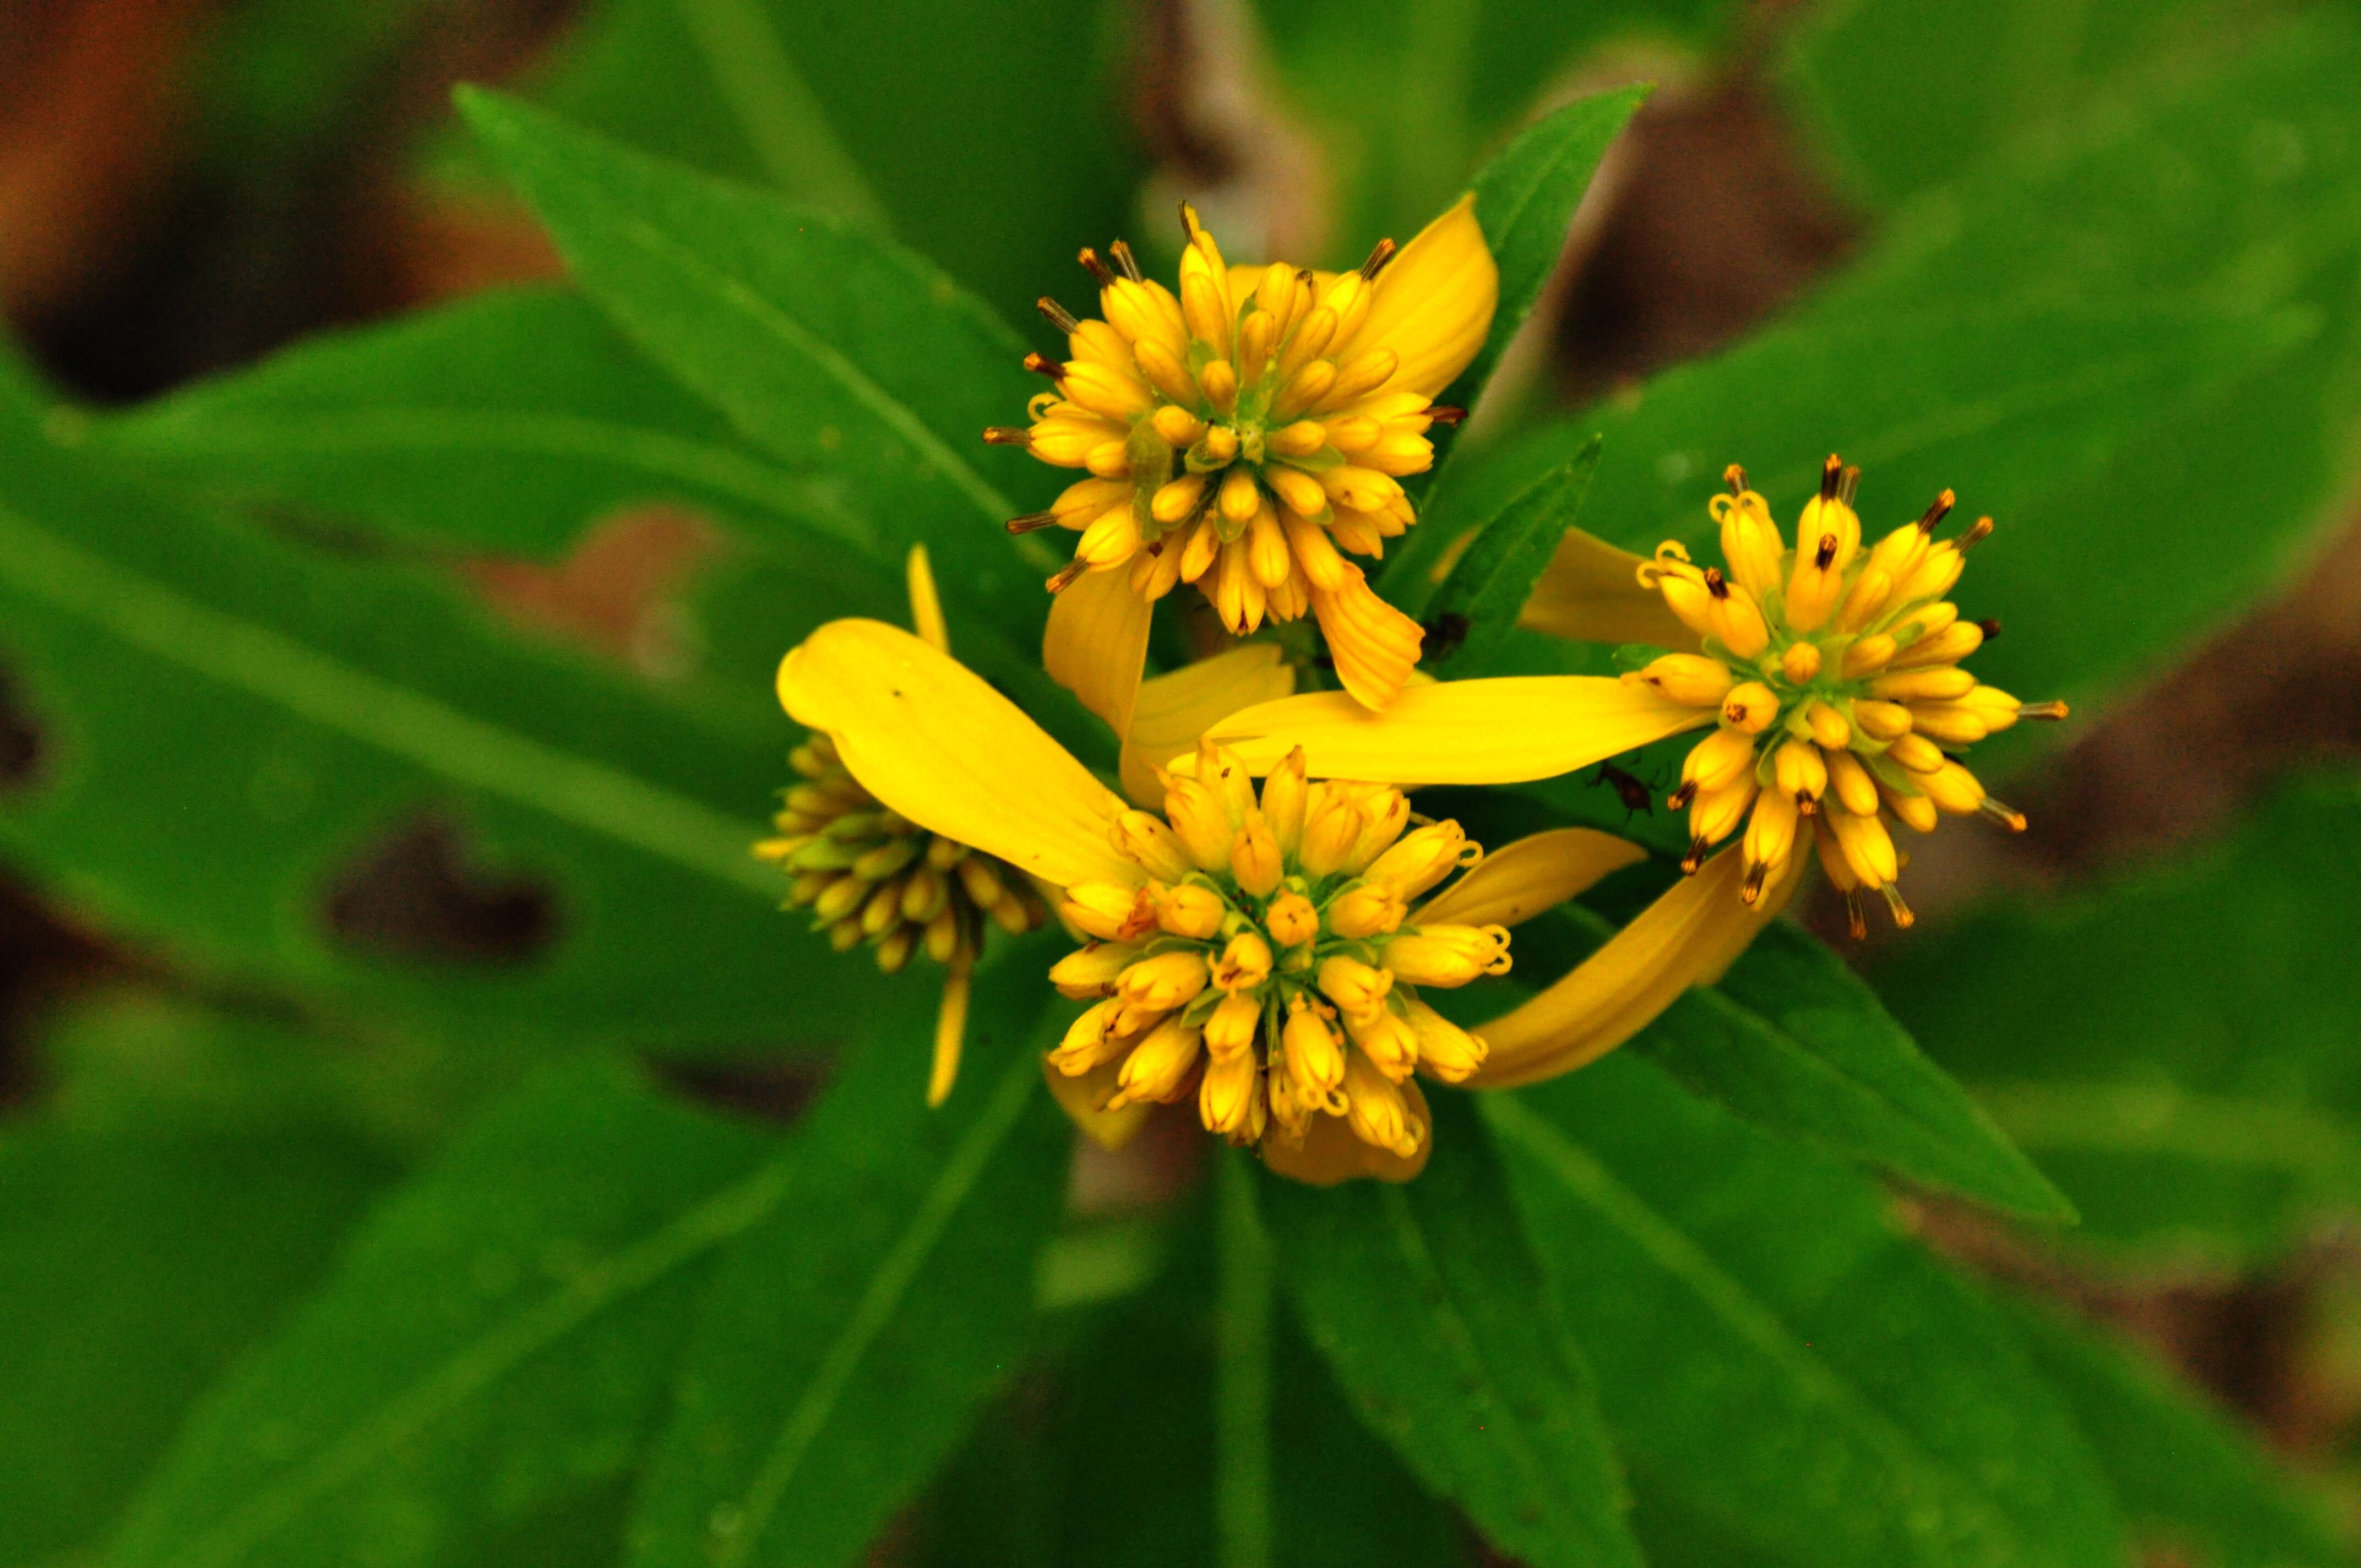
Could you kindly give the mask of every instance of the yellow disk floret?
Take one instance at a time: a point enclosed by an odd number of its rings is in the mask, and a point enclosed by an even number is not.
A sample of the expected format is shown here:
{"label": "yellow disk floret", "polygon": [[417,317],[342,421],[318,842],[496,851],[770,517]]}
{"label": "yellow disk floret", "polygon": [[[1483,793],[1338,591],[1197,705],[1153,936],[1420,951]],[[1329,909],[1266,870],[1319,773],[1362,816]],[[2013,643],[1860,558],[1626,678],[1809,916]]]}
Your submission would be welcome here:
{"label": "yellow disk floret", "polygon": [[1086,571],[1124,571],[1133,590],[1152,602],[1183,583],[1196,585],[1234,635],[1314,613],[1345,686],[1369,706],[1383,706],[1400,689],[1420,654],[1419,625],[1378,598],[1348,554],[1376,557],[1416,519],[1400,479],[1433,465],[1430,428],[1462,416],[1431,400],[1481,345],[1497,297],[1497,272],[1466,202],[1400,253],[1385,240],[1357,270],[1330,275],[1284,263],[1232,268],[1186,203],[1178,294],[1141,274],[1126,245],[1111,247],[1112,266],[1086,248],[1081,258],[1099,281],[1102,319],[1081,320],[1045,298],[1042,311],[1068,338],[1070,358],[1026,360],[1057,387],[1033,400],[1029,426],[991,429],[987,441],[1025,445],[1041,461],[1089,472],[1046,511],[1012,521],[1012,532],[1060,525],[1080,533],[1072,564],[1050,582],[1056,591]]}
{"label": "yellow disk floret", "polygon": [[1831,455],[1789,550],[1765,503],[1734,465],[1713,507],[1727,569],[1697,566],[1680,544],[1667,542],[1639,574],[1699,640],[1698,652],[1672,652],[1625,675],[1688,706],[1719,709],[1719,725],[1689,751],[1672,806],[1689,810],[1692,846],[1684,868],[1695,872],[1712,845],[1744,828],[1742,895],[1752,902],[1809,838],[1824,868],[1845,894],[1854,935],[1865,934],[1860,892],[1880,893],[1903,926],[1912,917],[1894,883],[1902,861],[1888,823],[1928,833],[1943,815],[1976,815],[2021,831],[2024,817],[1993,798],[1953,753],[2024,718],[2063,718],[2064,703],[2027,703],[1978,682],[1960,663],[1999,630],[1995,622],[1964,622],[1949,598],[1968,554],[1993,528],[1986,517],[1949,541],[1934,535],[1954,503],[1948,489],[1920,517],[1865,549],[1853,499],[1860,472]]}
{"label": "yellow disk floret", "polygon": [[1115,844],[1144,873],[1137,883],[1086,883],[1068,889],[1060,913],[1092,940],[1050,970],[1064,995],[1091,1003],[1049,1058],[1067,1077],[1100,1076],[1105,1108],[1195,1096],[1202,1124],[1237,1145],[1300,1146],[1319,1118],[1335,1118],[1362,1142],[1402,1160],[1423,1154],[1429,1121],[1412,1073],[1460,1083],[1484,1062],[1487,1047],[1419,998],[1421,986],[1453,987],[1509,970],[1508,932],[1501,926],[1422,922],[1413,905],[1482,854],[1454,821],[1413,823],[1406,798],[1391,786],[1308,780],[1301,750],[1271,773],[1259,793],[1234,756],[1204,747],[1193,776],[1170,779],[1164,817],[1134,809],[1117,822]]}

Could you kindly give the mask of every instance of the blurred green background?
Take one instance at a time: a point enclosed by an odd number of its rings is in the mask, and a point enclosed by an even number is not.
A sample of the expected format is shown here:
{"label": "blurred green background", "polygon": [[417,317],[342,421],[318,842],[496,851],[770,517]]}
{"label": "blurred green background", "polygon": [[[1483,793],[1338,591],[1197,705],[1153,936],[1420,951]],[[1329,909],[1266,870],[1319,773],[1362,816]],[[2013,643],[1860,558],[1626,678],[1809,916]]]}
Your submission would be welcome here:
{"label": "blurred green background", "polygon": [[[1594,430],[1608,439],[1582,524],[1630,547],[1697,532],[1724,462],[1747,462],[1784,521],[1828,448],[1861,463],[1871,526],[1909,515],[1943,483],[2001,522],[1958,597],[2007,624],[1978,674],[2077,718],[1977,753],[2033,828],[2015,841],[1952,827],[1909,870],[1918,929],[1838,950],[2081,1212],[2078,1228],[2024,1226],[1916,1188],[1874,1190],[1729,1119],[1748,1029],[1839,1036],[1867,1008],[1801,935],[1675,1009],[1621,1060],[1487,1117],[1518,1159],[1585,1158],[1686,1225],[1752,1293],[1714,1298],[1665,1237],[1565,1200],[1553,1259],[1612,1283],[1565,1302],[1592,1354],[1652,1563],[2346,1562],[2361,1492],[2361,16],[2294,0],[1615,0],[1543,7],[1491,0],[12,0],[0,9],[0,295],[15,345],[0,376],[0,1568],[110,1563],[650,1563],[723,1521],[667,1518],[665,1476],[746,1458],[652,1435],[731,1399],[719,1355],[819,1330],[761,1276],[777,1195],[856,1210],[903,1179],[864,1159],[961,1129],[802,1113],[843,1046],[923,1038],[929,996],[818,955],[742,846],[785,773],[770,666],[825,615],[901,616],[897,578],[863,510],[935,506],[928,474],[838,452],[810,407],[749,418],[577,293],[540,223],[450,108],[455,84],[490,82],[585,127],[891,237],[1038,347],[1036,296],[1085,297],[1073,252],[1124,233],[1165,270],[1188,193],[1235,257],[1332,262],[1418,228],[1517,132],[1577,95],[1655,83],[1582,202],[1535,314],[1489,389],[1427,526],[1482,521]],[[957,1409],[934,1453],[855,1433],[843,1464],[904,1473],[776,1562],[1239,1563],[1217,1364],[1247,1335],[1276,1370],[1277,1562],[1497,1562],[1481,1501],[1431,1506],[1291,1318],[1224,1325],[1238,1220],[1187,1129],[1081,1163],[1064,1196],[993,1166],[974,1201],[1057,1229],[1030,1298],[973,1301],[980,1372],[928,1382],[961,1313],[944,1307],[864,1397]],[[1727,1519],[1784,1491],[1841,1499],[1847,1471],[1746,1473],[1703,1431],[1755,1420],[1840,1426],[1897,1519],[1960,1477],[2009,1528],[1936,1544]],[[947,573],[961,649],[1071,740],[1088,722],[1031,670],[1036,572],[983,523]],[[566,1374],[433,1405],[435,1334],[547,1321],[637,1266],[656,1283],[563,1344]],[[910,281],[941,333],[921,353],[988,421],[1022,406],[1012,332]],[[1676,850],[1681,831],[1576,776],[1487,809],[1598,823]],[[645,1249],[697,1223],[763,1240],[714,1264],[733,1320]],[[1849,1321],[1779,1255],[1801,1234],[1903,1304]],[[2007,1339],[2014,1385],[1986,1389],[1944,1335]],[[1038,1093],[999,1130],[1048,1162],[1065,1156]],[[1783,1197],[1746,1209],[1684,1183],[1724,1164]],[[279,658],[300,643],[367,677],[308,687]],[[885,1049],[832,1080],[904,1106]],[[1500,668],[1600,668],[1520,634]],[[982,1062],[970,1105],[1030,1077],[1021,1055]],[[174,684],[170,643],[249,695]],[[1051,481],[1013,462],[986,470],[1022,506]],[[150,585],[203,585],[203,616],[140,598]],[[1758,1295],[1806,1349],[1763,1349]],[[414,722],[421,691],[468,723]],[[789,1124],[805,1165],[765,1164]]]}

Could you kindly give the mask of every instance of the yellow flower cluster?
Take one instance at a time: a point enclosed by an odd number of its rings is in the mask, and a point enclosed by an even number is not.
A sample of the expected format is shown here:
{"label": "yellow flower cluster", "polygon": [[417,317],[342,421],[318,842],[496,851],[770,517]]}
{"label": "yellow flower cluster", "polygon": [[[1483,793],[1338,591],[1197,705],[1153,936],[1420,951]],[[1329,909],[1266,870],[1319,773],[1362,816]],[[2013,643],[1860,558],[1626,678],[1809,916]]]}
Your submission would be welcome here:
{"label": "yellow flower cluster", "polygon": [[1429,1124],[1412,1071],[1462,1083],[1483,1064],[1486,1046],[1420,999],[1418,986],[1455,987],[1510,969],[1505,927],[1422,920],[1411,905],[1482,855],[1454,821],[1411,824],[1407,799],[1393,787],[1308,781],[1300,751],[1268,774],[1258,797],[1237,759],[1203,747],[1193,776],[1170,779],[1163,816],[1132,809],[1116,819],[1114,840],[1145,880],[1080,883],[1066,890],[1060,913],[1093,941],[1053,967],[1049,978],[1068,997],[1092,1002],[1049,1059],[1069,1078],[1115,1069],[1105,1108],[1195,1096],[1203,1125],[1236,1144],[1301,1146],[1315,1115],[1341,1116],[1356,1137],[1404,1161],[1422,1156]]}
{"label": "yellow flower cluster", "polygon": [[1345,686],[1373,707],[1392,700],[1419,659],[1420,626],[1375,595],[1347,554],[1376,557],[1416,519],[1400,479],[1432,466],[1429,428],[1463,413],[1431,402],[1482,344],[1497,297],[1497,272],[1466,202],[1397,254],[1392,240],[1380,242],[1359,269],[1330,275],[1288,263],[1232,267],[1186,203],[1178,293],[1143,276],[1127,245],[1115,243],[1112,266],[1086,248],[1081,258],[1100,283],[1101,319],[1080,320],[1047,298],[1041,309],[1069,340],[1065,362],[1033,354],[1025,363],[1057,385],[1033,400],[1029,426],[989,429],[986,441],[1024,445],[1044,463],[1089,471],[1045,511],[1011,521],[1015,532],[1055,525],[1079,532],[1073,561],[1049,583],[1060,592],[1086,572],[1124,572],[1132,593],[1152,603],[1183,582],[1197,586],[1233,635],[1316,613]]}
{"label": "yellow flower cluster", "polygon": [[1985,517],[1951,540],[1934,537],[1954,501],[1948,489],[1919,518],[1866,548],[1853,501],[1859,473],[1830,455],[1789,549],[1763,501],[1735,466],[1712,507],[1728,570],[1695,565],[1683,547],[1668,541],[1637,575],[1698,640],[1699,652],[1669,652],[1626,676],[1686,707],[1715,710],[1718,726],[1688,752],[1672,806],[1688,809],[1692,846],[1684,869],[1697,871],[1709,848],[1744,826],[1742,895],[1751,902],[1784,867],[1807,832],[1829,877],[1845,894],[1855,935],[1864,934],[1860,892],[1880,893],[1902,926],[1912,917],[1894,883],[1903,861],[1888,821],[1929,833],[1943,815],[1979,815],[2017,831],[2025,818],[1994,799],[1951,752],[2014,725],[2020,718],[2063,718],[2064,703],[2028,703],[1979,682],[1960,664],[1998,630],[1995,623],[1964,621],[1949,598],[1969,552],[1993,531]]}
{"label": "yellow flower cluster", "polygon": [[879,802],[844,768],[827,735],[810,735],[790,754],[790,765],[804,782],[786,790],[774,824],[778,836],[758,842],[754,852],[793,874],[786,904],[813,910],[815,929],[824,929],[839,952],[867,941],[882,971],[895,974],[917,949],[946,966],[973,959],[987,920],[1016,936],[1040,927],[1048,919],[1048,906],[1031,886],[1005,864],[953,840],[928,832]]}

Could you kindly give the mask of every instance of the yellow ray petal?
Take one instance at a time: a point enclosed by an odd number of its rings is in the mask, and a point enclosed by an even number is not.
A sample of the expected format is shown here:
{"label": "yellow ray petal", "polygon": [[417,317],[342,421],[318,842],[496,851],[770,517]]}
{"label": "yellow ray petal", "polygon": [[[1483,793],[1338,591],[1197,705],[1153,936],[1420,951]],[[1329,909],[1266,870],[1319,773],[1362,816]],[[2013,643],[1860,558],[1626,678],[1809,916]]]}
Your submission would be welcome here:
{"label": "yellow ray petal", "polygon": [[913,544],[906,558],[906,576],[915,632],[924,641],[942,652],[950,653],[948,630],[928,552],[923,544]]}
{"label": "yellow ray petal", "polygon": [[1153,1107],[1149,1102],[1136,1102],[1112,1111],[1100,1108],[1115,1093],[1122,1064],[1120,1059],[1105,1062],[1085,1074],[1070,1077],[1050,1065],[1044,1058],[1043,1075],[1053,1096],[1080,1130],[1096,1144],[1110,1150],[1121,1148],[1137,1134]]}
{"label": "yellow ray petal", "polygon": [[1475,214],[1472,192],[1431,223],[1378,274],[1367,315],[1339,359],[1348,359],[1378,348],[1391,348],[1400,358],[1388,391],[1412,390],[1431,398],[1440,395],[1477,355],[1486,340],[1499,299],[1499,272]]}
{"label": "yellow ray petal", "polygon": [[1169,758],[1193,750],[1205,729],[1238,709],[1293,693],[1296,674],[1275,643],[1247,643],[1145,682],[1139,688],[1121,762],[1123,788],[1135,803],[1149,809],[1160,809],[1164,792],[1153,770]]}
{"label": "yellow ray petal", "polygon": [[1258,1150],[1267,1167],[1278,1174],[1312,1185],[1325,1187],[1368,1177],[1399,1183],[1410,1180],[1422,1170],[1432,1150],[1432,1115],[1418,1084],[1413,1080],[1400,1085],[1410,1118],[1422,1131],[1417,1153],[1406,1158],[1359,1138],[1351,1130],[1345,1116],[1315,1113],[1299,1144],[1274,1131],[1262,1141]]}
{"label": "yellow ray petal", "polygon": [[1422,647],[1423,630],[1421,624],[1377,594],[1356,567],[1335,589],[1312,588],[1311,601],[1339,679],[1352,697],[1367,709],[1389,707],[1412,675]]}
{"label": "yellow ray petal", "polygon": [[1670,611],[1660,593],[1641,587],[1635,575],[1643,559],[1577,530],[1568,530],[1525,605],[1520,625],[1571,640],[1613,644],[1643,643],[1673,650],[1693,651],[1697,638]]}
{"label": "yellow ray petal", "polygon": [[1208,737],[1235,750],[1255,773],[1266,773],[1298,744],[1305,746],[1309,768],[1314,775],[1383,783],[1484,784],[1521,782],[1564,774],[1668,736],[1715,722],[1715,711],[1677,705],[1647,685],[1605,676],[1523,676],[1410,685],[1384,713],[1371,713],[1346,693],[1305,694],[1262,704],[1224,718]]}
{"label": "yellow ray petal", "polygon": [[1807,857],[1792,855],[1784,877],[1751,907],[1739,896],[1745,866],[1734,848],[1723,851],[1661,896],[1606,945],[1554,983],[1511,1012],[1471,1030],[1488,1041],[1489,1055],[1471,1083],[1484,1088],[1510,1088],[1534,1082],[1582,1067],[1628,1040],[1692,985],[1716,981],[1762,928],[1782,910],[1799,881]]}
{"label": "yellow ray petal", "polygon": [[973,954],[963,948],[951,958],[938,1015],[933,1058],[927,1099],[929,1107],[939,1106],[948,1097],[955,1083],[963,1048],[963,1038],[971,992]]}
{"label": "yellow ray petal", "polygon": [[1044,638],[1043,659],[1046,671],[1121,738],[1130,732],[1134,705],[1140,686],[1153,605],[1131,589],[1126,568],[1085,572],[1053,598]]}
{"label": "yellow ray petal", "polygon": [[1137,882],[1142,873],[1112,849],[1108,830],[1124,803],[1029,718],[981,678],[908,631],[872,620],[843,620],[823,625],[783,661],[777,678],[779,698],[792,718],[831,737],[847,769],[878,799],[914,822],[1060,886],[1086,881]]}
{"label": "yellow ray petal", "polygon": [[1602,831],[1571,827],[1537,833],[1517,840],[1490,854],[1457,882],[1416,912],[1412,922],[1512,926],[1581,894],[1610,872],[1646,858],[1642,846]]}

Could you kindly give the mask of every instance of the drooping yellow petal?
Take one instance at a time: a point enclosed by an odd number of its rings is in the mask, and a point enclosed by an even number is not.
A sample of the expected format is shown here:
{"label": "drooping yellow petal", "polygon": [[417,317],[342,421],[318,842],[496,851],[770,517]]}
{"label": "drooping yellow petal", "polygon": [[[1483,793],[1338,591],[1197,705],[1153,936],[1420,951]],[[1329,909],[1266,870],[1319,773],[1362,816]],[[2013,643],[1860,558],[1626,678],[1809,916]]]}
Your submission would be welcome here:
{"label": "drooping yellow petal", "polygon": [[869,793],[912,821],[1060,886],[1088,882],[1137,883],[1143,873],[1111,847],[1109,829],[1124,803],[1027,716],[981,678],[910,632],[872,620],[844,620],[825,624],[784,659],[777,676],[778,696],[791,718],[830,737],[844,765]]}
{"label": "drooping yellow petal", "polygon": [[1118,568],[1086,572],[1054,597],[1042,645],[1044,667],[1052,678],[1069,689],[1119,738],[1130,733],[1135,702],[1140,686],[1153,605],[1130,587],[1127,571]]}
{"label": "drooping yellow petal", "polygon": [[1694,649],[1697,637],[1671,612],[1661,593],[1642,587],[1635,575],[1643,559],[1577,530],[1568,530],[1525,605],[1520,625],[1566,639],[1612,644],[1640,643],[1676,650]]}
{"label": "drooping yellow petal", "polygon": [[1494,852],[1411,917],[1413,924],[1499,925],[1512,926],[1583,893],[1609,873],[1646,858],[1642,846],[1602,831],[1573,827],[1537,833],[1514,841]]}
{"label": "drooping yellow petal", "polygon": [[1739,895],[1745,867],[1735,849],[1723,851],[1664,894],[1599,949],[1551,986],[1508,1014],[1473,1028],[1489,1046],[1489,1055],[1470,1083],[1486,1088],[1511,1088],[1544,1080],[1586,1065],[1631,1038],[1691,986],[1715,981],[1760,931],[1782,910],[1801,878],[1806,856],[1792,855],[1778,883],[1750,906]]}
{"label": "drooping yellow petal", "polygon": [[1278,1174],[1315,1186],[1334,1186],[1348,1180],[1369,1178],[1400,1183],[1411,1179],[1422,1170],[1432,1150],[1432,1116],[1422,1093],[1414,1080],[1400,1085],[1409,1119],[1420,1130],[1417,1153],[1406,1157],[1363,1140],[1354,1133],[1344,1115],[1313,1114],[1300,1144],[1275,1131],[1258,1147],[1267,1167]]}
{"label": "drooping yellow petal", "polygon": [[1438,397],[1476,356],[1489,332],[1499,296],[1499,271],[1476,216],[1472,192],[1422,229],[1378,275],[1367,317],[1339,358],[1346,360],[1382,347],[1399,355],[1400,366],[1386,389]]}
{"label": "drooping yellow petal", "polygon": [[929,1107],[939,1106],[947,1099],[955,1083],[962,1052],[964,1030],[971,993],[973,954],[962,948],[951,959],[938,1016],[933,1057],[927,1099]]}
{"label": "drooping yellow petal", "polygon": [[1304,694],[1258,705],[1224,719],[1207,737],[1233,750],[1256,774],[1266,773],[1297,745],[1305,747],[1309,770],[1317,776],[1399,784],[1496,784],[1561,775],[1674,734],[1715,722],[1715,713],[1674,703],[1649,686],[1602,676],[1521,676],[1410,685],[1384,713],[1371,713],[1346,693]]}
{"label": "drooping yellow petal", "polygon": [[950,653],[948,631],[928,552],[923,544],[913,544],[906,558],[906,575],[915,631],[921,639],[942,652]]}
{"label": "drooping yellow petal", "polygon": [[1079,1129],[1099,1146],[1111,1150],[1121,1148],[1137,1134],[1154,1106],[1147,1102],[1135,1102],[1112,1110],[1103,1108],[1117,1091],[1122,1059],[1105,1061],[1085,1074],[1069,1077],[1044,1058],[1043,1075],[1053,1096]]}
{"label": "drooping yellow petal", "polygon": [[1246,643],[1140,685],[1120,763],[1124,790],[1137,804],[1152,810],[1160,808],[1164,793],[1154,769],[1171,756],[1193,750],[1205,729],[1238,709],[1292,694],[1296,674],[1276,643]]}
{"label": "drooping yellow petal", "polygon": [[1342,684],[1354,699],[1367,709],[1389,707],[1412,676],[1422,646],[1423,630],[1419,623],[1376,593],[1357,568],[1349,568],[1347,576],[1334,589],[1312,588],[1311,603]]}

